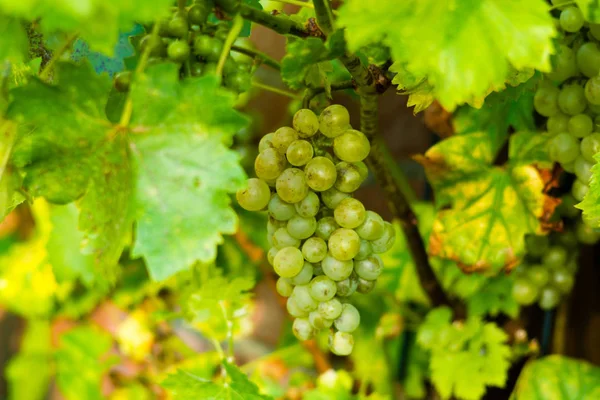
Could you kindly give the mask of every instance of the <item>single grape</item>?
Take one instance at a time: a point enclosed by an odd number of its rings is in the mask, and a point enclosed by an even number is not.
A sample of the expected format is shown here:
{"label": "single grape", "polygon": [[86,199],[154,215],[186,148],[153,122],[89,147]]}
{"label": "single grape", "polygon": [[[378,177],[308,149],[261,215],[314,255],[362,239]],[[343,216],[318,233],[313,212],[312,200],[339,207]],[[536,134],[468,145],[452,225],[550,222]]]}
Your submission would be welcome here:
{"label": "single grape", "polygon": [[290,296],[287,300],[286,304],[286,308],[289,314],[293,317],[297,318],[306,317],[308,316],[308,312],[301,310],[299,306],[297,304],[295,298],[291,297]]}
{"label": "single grape", "polygon": [[341,281],[336,282],[337,292],[337,297],[348,297],[355,293],[357,289],[358,285],[358,277],[354,272],[349,277]]}
{"label": "single grape", "polygon": [[390,249],[391,249],[395,242],[396,232],[394,227],[390,222],[385,221],[384,223],[385,227],[384,234],[378,239],[371,242],[373,253],[380,254],[384,253]]}
{"label": "single grape", "polygon": [[285,278],[292,278],[300,273],[304,265],[304,259],[300,250],[295,247],[285,247],[278,251],[274,259],[273,267],[278,275]]}
{"label": "single grape", "polygon": [[326,276],[327,276],[335,281],[340,281],[345,279],[349,277],[353,271],[353,264],[352,260],[339,260],[331,255],[327,255],[321,263],[321,266]]}
{"label": "single grape", "polygon": [[571,118],[567,115],[560,112],[548,118],[547,123],[547,129],[550,134],[555,135],[569,131],[568,130],[568,124],[570,119]]}
{"label": "single grape", "polygon": [[209,6],[207,2],[197,2],[189,8],[188,13],[188,20],[190,24],[195,25],[201,25],[205,23],[208,16],[212,11],[211,7]]}
{"label": "single grape", "polygon": [[337,172],[337,178],[335,181],[335,188],[340,191],[347,193],[351,193],[357,190],[360,186],[364,180],[360,170],[354,164],[343,161],[335,165],[335,168]]}
{"label": "single grape", "polygon": [[355,162],[351,163],[358,169],[360,175],[363,182],[368,178],[369,172],[367,165],[362,161],[357,161],[359,162]]}
{"label": "single grape", "polygon": [[279,250],[275,247],[271,247],[267,253],[267,259],[270,265],[274,265],[274,259]]}
{"label": "single grape", "polygon": [[263,136],[260,140],[258,147],[259,153],[262,152],[268,148],[272,148],[272,140],[274,133],[267,133],[267,134]]}
{"label": "single grape", "polygon": [[269,203],[271,195],[269,187],[263,180],[255,178],[250,178],[247,182],[247,187],[239,190],[236,194],[236,198],[241,207],[250,211],[256,211],[264,209]]}
{"label": "single grape", "polygon": [[576,200],[579,201],[583,201],[584,198],[589,191],[589,187],[586,182],[584,182],[578,179],[576,179],[573,183],[571,190],[571,193]]}
{"label": "single grape", "polygon": [[548,269],[542,265],[533,265],[526,270],[527,275],[529,279],[537,288],[541,288],[545,286],[548,282],[550,278],[550,274]]}
{"label": "single grape", "polygon": [[552,285],[557,289],[564,294],[566,294],[570,292],[574,284],[574,278],[572,274],[565,270],[556,270],[552,275]]}
{"label": "single grape", "polygon": [[561,28],[567,32],[576,32],[580,30],[584,24],[584,20],[583,15],[579,9],[579,8],[572,6],[566,8],[561,12],[559,20]]}
{"label": "single grape", "polygon": [[252,77],[250,73],[245,71],[238,71],[235,73],[231,73],[225,76],[225,82],[226,86],[240,93],[248,91],[252,85]]}
{"label": "single grape", "polygon": [[299,274],[289,279],[292,285],[305,285],[312,281],[311,280],[313,275],[313,265],[307,262],[305,262],[303,267]]}
{"label": "single grape", "polygon": [[319,120],[317,116],[309,109],[299,109],[295,114],[293,118],[293,128],[297,131],[299,136],[303,138],[308,138],[314,136],[317,132],[319,128]]}
{"label": "single grape", "polygon": [[309,191],[306,197],[301,201],[294,204],[296,211],[298,215],[305,218],[314,217],[318,213],[320,206],[320,201],[318,196],[314,191]]}
{"label": "single grape", "polygon": [[291,143],[298,139],[298,134],[293,128],[287,127],[280,127],[274,134],[272,140],[272,144],[275,149],[281,154],[286,154],[288,148]]}
{"label": "single grape", "polygon": [[335,297],[327,301],[321,302],[318,306],[318,311],[327,319],[334,319],[338,318],[341,314],[342,310],[342,304],[339,299]]}
{"label": "single grape", "polygon": [[600,70],[600,49],[598,45],[594,42],[586,42],[579,47],[576,54],[577,65],[579,69],[583,74],[589,78],[596,76]]}
{"label": "single grape", "polygon": [[281,249],[287,247],[294,247],[299,248],[301,241],[297,238],[293,237],[288,231],[288,229],[284,228],[279,228],[274,232],[273,237],[273,246],[277,248],[277,249]]}
{"label": "single grape", "polygon": [[314,335],[314,329],[310,322],[307,318],[296,318],[293,323],[292,330],[294,334],[298,339],[303,341],[308,340]]}
{"label": "single grape", "polygon": [[541,257],[546,251],[550,245],[548,236],[538,235],[526,235],[525,238],[525,242],[526,250],[529,255],[533,257]]}
{"label": "single grape", "polygon": [[575,52],[569,47],[563,44],[559,44],[557,47],[557,52],[552,58],[554,67],[552,72],[546,76],[553,81],[560,83],[579,74],[579,71],[577,65]]}
{"label": "single grape", "polygon": [[348,198],[341,201],[335,209],[334,212],[334,218],[340,227],[352,229],[357,227],[364,222],[367,214],[364,205],[359,200],[352,198]]}
{"label": "single grape", "polygon": [[358,252],[360,248],[360,239],[357,233],[353,229],[340,228],[332,233],[328,241],[328,248],[331,255],[337,259],[342,261],[351,260]]}
{"label": "single grape", "polygon": [[120,72],[115,75],[114,84],[115,89],[120,92],[126,92],[129,90],[131,83],[131,71],[122,71],[124,72]]}
{"label": "single grape", "polygon": [[270,217],[271,215],[275,220],[282,221],[286,221],[296,215],[296,210],[294,205],[286,202],[281,199],[279,195],[273,194],[268,204],[268,209]]}
{"label": "single grape", "polygon": [[351,354],[353,349],[354,343],[354,338],[351,333],[343,332],[336,332],[330,334],[329,338],[328,343],[329,348],[333,354],[340,356],[347,356]]}
{"label": "single grape", "polygon": [[309,315],[309,320],[311,324],[316,330],[320,330],[329,328],[333,325],[333,320],[326,319],[320,312],[316,311],[312,311]]}
{"label": "single grape", "polygon": [[314,263],[322,261],[327,255],[327,251],[328,251],[326,242],[322,239],[318,237],[311,237],[306,240],[302,246],[302,252],[305,259],[310,262]]}
{"label": "single grape", "polygon": [[287,159],[292,165],[297,166],[302,166],[309,162],[313,157],[314,153],[312,145],[308,141],[304,140],[294,140],[288,147],[286,153]]}
{"label": "single grape", "polygon": [[579,141],[574,137],[566,133],[562,133],[555,136],[550,140],[548,148],[549,155],[551,159],[562,164],[566,164],[574,161],[580,155]]}
{"label": "single grape", "polygon": [[343,200],[351,197],[351,195],[347,193],[342,192],[338,190],[334,187],[333,187],[321,193],[321,199],[326,206],[332,210],[336,208],[340,203]]}
{"label": "single grape", "polygon": [[560,164],[563,169],[565,171],[569,173],[574,174],[574,160],[573,162],[567,163]]}
{"label": "single grape", "polygon": [[368,240],[361,239],[361,241],[359,251],[355,256],[354,259],[357,260],[363,260],[370,256],[373,252],[371,244]]}
{"label": "single grape", "polygon": [[359,226],[355,229],[358,234],[362,239],[371,240],[376,240],[380,238],[384,233],[384,229],[385,227],[383,219],[376,213],[372,211],[366,211],[366,216],[364,222]]}
{"label": "single grape", "polygon": [[351,304],[347,303],[342,305],[342,313],[338,318],[334,320],[334,325],[337,330],[341,332],[346,332],[350,333],[354,331],[359,326],[360,322],[360,314],[356,308]]}
{"label": "single grape", "polygon": [[546,287],[541,291],[540,295],[539,304],[541,309],[547,310],[551,309],[555,307],[559,304],[560,300],[560,294],[558,290],[552,287]]}
{"label": "single grape", "polygon": [[364,160],[368,155],[370,151],[370,143],[366,136],[361,132],[353,129],[349,129],[339,136],[335,137],[333,147],[335,155],[342,161],[351,162],[358,162]]}
{"label": "single grape", "polygon": [[580,155],[575,161],[574,166],[574,170],[575,174],[580,181],[585,182],[589,182],[592,175],[592,171],[591,170],[594,164],[587,161]]}
{"label": "single grape", "polygon": [[580,144],[580,150],[581,154],[585,160],[591,163],[596,163],[596,160],[594,159],[594,155],[600,152],[600,133],[592,133],[592,134],[583,138]]}
{"label": "single grape", "polygon": [[583,112],[587,106],[587,102],[585,96],[584,89],[580,85],[576,84],[572,84],[563,86],[558,95],[558,105],[561,111],[566,114],[571,115],[575,115]]}
{"label": "single grape", "polygon": [[202,75],[204,68],[204,64],[200,62],[191,62],[190,65],[190,74],[195,77],[202,76]]}
{"label": "single grape", "polygon": [[363,279],[364,278],[359,278],[358,281],[357,292],[362,294],[366,294],[371,292],[375,287],[377,281],[375,280],[371,281]]}
{"label": "single grape", "polygon": [[306,175],[307,183],[310,188],[316,191],[324,191],[330,189],[336,181],[337,175],[336,167],[330,159],[320,156],[314,158],[307,163],[304,170]]}
{"label": "single grape", "polygon": [[291,296],[293,290],[293,286],[288,279],[280,277],[277,281],[276,284],[276,289],[279,295],[283,297],[287,297]]}
{"label": "single grape", "polygon": [[311,296],[310,292],[309,285],[305,284],[306,285],[299,285],[294,287],[293,291],[292,296],[295,300],[295,301],[298,306],[302,311],[309,312],[317,309],[318,305],[317,301]]}
{"label": "single grape", "polygon": [[306,239],[313,235],[315,231],[317,226],[317,220],[313,217],[304,218],[298,215],[296,215],[289,220],[287,225],[287,229],[290,235],[298,239]]}
{"label": "single grape", "polygon": [[164,42],[158,37],[153,36],[152,34],[148,34],[142,38],[139,44],[140,51],[143,52],[147,49],[150,57],[161,57],[166,55],[166,47]]}
{"label": "single grape", "polygon": [[343,106],[335,104],[324,109],[319,118],[319,128],[321,132],[324,135],[331,138],[335,138],[345,132],[350,127],[350,118],[347,109]]}
{"label": "single grape", "polygon": [[566,249],[562,247],[558,246],[551,246],[542,258],[542,262],[547,268],[556,269],[562,268],[566,264],[568,255]]}
{"label": "single grape", "polygon": [[168,30],[171,36],[179,38],[184,38],[188,31],[188,27],[187,18],[183,15],[177,14],[168,22]]}
{"label": "single grape", "polygon": [[600,76],[594,76],[587,81],[584,87],[585,96],[588,102],[593,105],[600,106]]}
{"label": "single grape", "polygon": [[586,114],[578,114],[573,116],[569,119],[568,128],[568,132],[572,135],[578,138],[582,138],[591,134],[594,126],[594,124],[591,117]]}
{"label": "single grape", "polygon": [[578,241],[585,245],[593,245],[600,241],[600,232],[596,231],[591,227],[584,223],[579,220],[575,227],[575,233]]}
{"label": "single grape", "polygon": [[169,59],[175,62],[182,62],[186,61],[189,57],[190,53],[190,49],[188,44],[184,41],[173,41],[168,47],[167,51]]}
{"label": "single grape", "polygon": [[254,164],[256,175],[260,178],[267,180],[277,179],[284,171],[286,164],[285,157],[280,154],[273,148],[268,148],[258,154]]}
{"label": "single grape", "polygon": [[570,252],[578,246],[578,242],[576,234],[573,230],[566,230],[556,234],[557,242],[564,247],[567,248]]}
{"label": "single grape", "polygon": [[288,168],[277,178],[276,185],[277,194],[281,197],[281,199],[289,203],[295,203],[301,201],[307,196],[309,189],[306,181],[305,174],[302,170],[295,168]]}
{"label": "single grape", "polygon": [[337,291],[336,282],[324,275],[320,275],[313,278],[309,285],[311,296],[316,300],[320,302],[325,302],[330,300],[336,295]]}
{"label": "single grape", "polygon": [[359,277],[368,280],[376,280],[381,274],[383,267],[383,263],[381,259],[378,255],[372,255],[363,260],[354,260],[354,267],[355,271]]}
{"label": "single grape", "polygon": [[539,294],[537,287],[529,280],[524,278],[517,278],[514,283],[512,291],[512,295],[516,302],[522,305],[530,305],[534,303],[537,298]]}
{"label": "single grape", "polygon": [[340,228],[333,217],[325,217],[320,219],[317,223],[317,227],[315,233],[318,237],[326,241],[328,240],[333,232],[339,228]]}
{"label": "single grape", "polygon": [[537,112],[542,115],[548,117],[558,114],[559,110],[558,105],[559,89],[549,84],[544,84],[539,86],[534,96],[534,107]]}

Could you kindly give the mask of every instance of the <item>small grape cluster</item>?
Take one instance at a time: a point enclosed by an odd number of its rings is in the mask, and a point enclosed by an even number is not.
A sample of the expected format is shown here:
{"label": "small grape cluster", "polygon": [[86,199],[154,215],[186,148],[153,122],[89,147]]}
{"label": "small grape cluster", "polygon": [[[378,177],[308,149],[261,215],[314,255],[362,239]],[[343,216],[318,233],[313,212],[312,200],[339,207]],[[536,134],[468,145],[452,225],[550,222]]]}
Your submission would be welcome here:
{"label": "small grape cluster", "polygon": [[[562,33],[553,62],[554,68],[552,72],[545,75],[534,96],[534,108],[541,115],[548,118],[546,122],[546,129],[553,136],[549,144],[549,154],[552,159],[560,164],[564,170],[576,176],[570,192],[577,201],[582,201],[589,189],[589,182],[592,174],[591,169],[596,162],[594,157],[600,150],[600,24],[585,23],[581,10],[574,5],[556,6],[561,9],[558,24]],[[563,0],[553,0],[554,4]]]}
{"label": "small grape cluster", "polygon": [[[142,37],[134,37],[132,41],[139,55],[146,49],[149,53],[148,65],[169,61],[180,65],[180,75],[196,77],[215,73],[218,61],[221,55],[228,32],[228,26],[226,22],[215,24],[208,22],[208,16],[213,12],[213,5],[211,1],[197,0],[189,8],[178,8],[169,19],[159,20],[158,35],[154,36],[151,32],[153,27],[147,27],[147,34]],[[223,85],[228,88],[238,93],[248,91],[251,85],[251,78],[252,58],[240,53],[230,52],[224,65],[223,72]],[[116,74],[114,81],[115,88],[120,91],[128,91],[131,81],[131,71],[125,71]]]}
{"label": "small grape cluster", "polygon": [[362,203],[351,196],[368,176],[368,170],[363,161],[370,152],[370,142],[364,134],[350,127],[348,109],[338,104],[326,108],[318,118],[310,109],[300,109],[293,117],[293,127],[283,127],[264,136],[259,143],[259,154],[255,161],[256,178],[249,179],[247,187],[237,193],[237,200],[244,209],[255,211],[268,209],[268,239],[271,246],[267,259],[279,276],[276,286],[278,293],[287,298],[287,310],[294,317],[293,332],[301,340],[307,340],[320,330],[330,328],[329,347],[335,355],[349,355],[355,342],[352,333],[360,324],[359,311],[346,300],[356,292],[364,294],[372,291],[383,267],[383,262],[378,255],[390,249],[395,239],[395,228],[375,212],[366,210]]}

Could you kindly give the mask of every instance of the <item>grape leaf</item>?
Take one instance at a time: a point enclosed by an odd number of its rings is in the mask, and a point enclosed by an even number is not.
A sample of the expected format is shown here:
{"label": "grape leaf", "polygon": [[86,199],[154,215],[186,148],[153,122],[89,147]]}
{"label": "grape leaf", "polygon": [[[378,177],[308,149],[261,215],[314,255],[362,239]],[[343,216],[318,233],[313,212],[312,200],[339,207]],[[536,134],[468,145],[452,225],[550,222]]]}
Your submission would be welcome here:
{"label": "grape leaf", "polygon": [[452,111],[457,105],[479,99],[488,94],[491,88],[502,87],[512,67],[518,69],[533,68],[548,72],[551,66],[549,57],[553,50],[552,38],[556,33],[546,2],[542,0],[518,1],[483,0],[458,2],[450,1],[440,2],[436,0],[399,2],[392,0],[380,1],[375,8],[370,3],[359,0],[345,1],[339,10],[338,19],[339,25],[347,28],[345,34],[350,50],[354,51],[371,43],[381,42],[390,47],[393,60],[404,64],[407,71],[416,77],[425,77],[435,92],[435,96],[447,110]]}
{"label": "grape leaf", "polygon": [[513,318],[517,316],[519,312],[519,305],[512,295],[512,289],[514,278],[513,274],[509,275],[501,274],[494,277],[489,277],[479,290],[478,290],[470,296],[465,297],[467,305],[468,315],[482,317],[488,314],[494,316],[503,313]]}
{"label": "grape leaf", "polygon": [[10,121],[7,121],[0,118],[0,128],[3,139],[0,143],[0,221],[19,204],[25,200],[25,197],[17,191],[21,186],[22,181],[21,177],[11,166],[7,165],[9,160],[16,136],[17,129],[15,124]]}
{"label": "grape leaf", "polygon": [[408,95],[407,107],[415,106],[414,111],[415,114],[424,110],[432,104],[435,99],[434,89],[429,83],[424,75],[414,75],[407,70],[405,63],[395,62],[388,69],[396,74],[392,80],[392,84],[397,86],[400,94]]}
{"label": "grape leaf", "polygon": [[575,2],[581,10],[586,20],[590,22],[596,23],[600,23],[600,3],[596,0],[575,0]]}
{"label": "grape leaf", "polygon": [[452,311],[446,307],[441,307],[430,311],[418,332],[417,341],[421,347],[428,349],[431,353],[430,369],[432,382],[442,398],[447,399],[453,396],[468,400],[478,400],[484,394],[487,386],[493,386],[502,387],[505,383],[510,362],[510,348],[506,343],[508,336],[493,323],[484,323],[480,318],[470,317],[462,323],[452,323]]}
{"label": "grape leaf", "polygon": [[557,355],[552,355],[529,362],[522,371],[510,399],[515,400],[539,400],[556,399],[567,400],[600,398],[600,368],[586,362]]}
{"label": "grape leaf", "polygon": [[11,17],[0,13],[0,63],[7,61],[14,63],[19,63],[24,61],[27,55],[28,43],[27,35],[23,26],[18,18]]}
{"label": "grape leaf", "polygon": [[594,156],[596,163],[592,168],[592,175],[589,182],[590,189],[586,194],[582,202],[581,202],[575,206],[583,211],[583,215],[586,224],[594,228],[600,228],[600,152]]}

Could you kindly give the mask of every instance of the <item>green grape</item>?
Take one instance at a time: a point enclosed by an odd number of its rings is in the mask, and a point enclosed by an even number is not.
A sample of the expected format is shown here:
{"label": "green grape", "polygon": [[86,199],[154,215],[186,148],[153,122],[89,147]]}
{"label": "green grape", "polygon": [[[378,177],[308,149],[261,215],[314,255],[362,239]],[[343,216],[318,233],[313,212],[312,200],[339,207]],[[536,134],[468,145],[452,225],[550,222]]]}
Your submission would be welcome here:
{"label": "green grape", "polygon": [[557,234],[556,234],[558,241],[559,244],[565,247],[570,250],[572,250],[576,248],[578,244],[577,236],[573,230],[567,230]]}
{"label": "green grape", "polygon": [[542,258],[542,262],[547,268],[556,269],[562,268],[566,264],[568,255],[566,249],[562,247],[558,246],[551,246]]}
{"label": "green grape", "polygon": [[293,291],[292,296],[295,300],[295,301],[298,306],[302,311],[309,312],[317,309],[318,305],[317,301],[311,296],[309,286],[310,285],[299,285],[294,287]]}
{"label": "green grape", "polygon": [[330,189],[336,181],[337,176],[336,167],[331,160],[325,157],[319,156],[309,161],[306,165],[304,170],[306,175],[308,187],[316,191],[324,191]]}
{"label": "green grape", "polygon": [[268,133],[261,138],[258,147],[259,153],[262,152],[268,148],[272,148],[272,140],[274,133]]}
{"label": "green grape", "polygon": [[324,275],[324,273],[322,269],[321,264],[319,261],[318,263],[314,264],[313,269],[313,275],[316,276],[320,276]]}
{"label": "green grape", "polygon": [[300,250],[295,247],[285,247],[278,251],[274,259],[273,266],[276,273],[280,276],[286,278],[292,278],[300,273],[304,265],[304,259]]}
{"label": "green grape", "polygon": [[343,161],[338,163],[335,167],[337,172],[337,178],[335,182],[335,188],[343,192],[347,193],[351,193],[357,190],[360,186],[364,180],[360,170],[353,164]]}
{"label": "green grape", "polygon": [[580,155],[575,161],[574,166],[574,170],[575,174],[580,181],[585,182],[589,182],[592,175],[592,168],[594,164],[587,161]]}
{"label": "green grape", "polygon": [[548,150],[550,158],[562,164],[566,164],[574,161],[580,155],[579,142],[575,137],[565,133],[560,133],[552,138],[549,143]]}
{"label": "green grape", "polygon": [[396,236],[396,232],[394,227],[390,222],[385,221],[384,223],[385,227],[384,234],[378,239],[371,242],[373,253],[380,254],[384,253],[390,249],[391,249],[395,242]]}
{"label": "green grape", "polygon": [[542,265],[534,265],[527,269],[527,275],[530,280],[537,288],[541,288],[545,286],[548,282],[550,278],[549,270]]}
{"label": "green grape", "polygon": [[371,240],[376,240],[380,238],[384,233],[384,220],[376,213],[372,211],[366,211],[366,216],[364,222],[359,226],[355,229],[358,234],[362,239]]}
{"label": "green grape", "polygon": [[298,134],[293,128],[287,127],[280,127],[274,134],[272,140],[272,146],[281,154],[286,154],[288,148],[291,143],[298,139]]}
{"label": "green grape", "polygon": [[201,76],[203,72],[204,68],[204,64],[200,62],[192,62],[190,65],[190,74],[195,77]]}
{"label": "green grape", "polygon": [[213,53],[213,48],[215,45],[215,40],[209,36],[199,35],[194,38],[193,46],[194,50],[194,54],[195,54],[201,57],[206,58]]}
{"label": "green grape", "polygon": [[364,222],[367,214],[363,204],[359,200],[352,198],[348,198],[341,201],[334,211],[334,217],[337,223],[342,227],[351,229],[356,228]]}
{"label": "green grape", "polygon": [[217,64],[213,62],[207,62],[204,66],[202,73],[202,76],[215,75],[216,73],[217,68]]}
{"label": "green grape", "polygon": [[579,242],[583,243],[585,245],[593,245],[597,243],[600,239],[600,232],[595,231],[593,228],[582,222],[578,221],[575,228],[575,233],[577,238]]}
{"label": "green grape", "polygon": [[355,293],[357,289],[358,285],[358,277],[354,272],[349,277],[341,281],[336,282],[337,294],[338,297],[348,297]]}
{"label": "green grape", "polygon": [[327,255],[321,263],[321,266],[326,276],[327,276],[335,281],[340,281],[345,279],[349,277],[353,271],[353,264],[352,260],[339,260],[331,255]]}
{"label": "green grape", "polygon": [[600,40],[600,24],[591,24],[590,22],[589,27],[589,31],[593,38],[597,40]]}
{"label": "green grape", "polygon": [[286,159],[273,148],[268,148],[261,152],[260,152],[256,158],[254,166],[257,177],[267,180],[277,179],[284,171],[286,164]]}
{"label": "green grape", "polygon": [[333,210],[339,205],[342,200],[346,199],[351,197],[351,195],[347,193],[342,192],[333,187],[321,193],[321,199],[325,205],[329,208]]}
{"label": "green grape", "polygon": [[342,161],[351,162],[358,162],[364,160],[368,155],[370,151],[370,143],[366,136],[361,132],[353,129],[349,129],[339,136],[335,137],[333,147],[335,155]]}
{"label": "green grape", "polygon": [[277,229],[281,228],[285,228],[287,224],[285,221],[281,221],[277,220],[271,216],[269,216],[267,224],[267,231],[269,235],[273,235]]}
{"label": "green grape", "polygon": [[296,210],[294,205],[283,201],[277,194],[273,194],[268,204],[269,215],[276,220],[281,221],[286,221],[296,215]]}
{"label": "green grape", "polygon": [[584,93],[586,98],[589,103],[593,105],[600,106],[600,76],[594,76],[587,81],[584,87]]}
{"label": "green grape", "polygon": [[153,34],[149,34],[144,36],[139,43],[139,47],[141,52],[145,52],[147,48],[150,57],[160,57],[166,55],[166,47],[164,42],[158,37],[151,35]]}
{"label": "green grape", "polygon": [[250,211],[256,211],[264,209],[269,204],[270,196],[271,196],[269,187],[263,180],[255,178],[250,178],[247,182],[247,187],[243,189],[238,190],[236,194],[236,198],[241,207]]}
{"label": "green grape", "polygon": [[311,237],[306,240],[302,246],[302,252],[305,259],[310,262],[314,263],[322,261],[327,255],[327,251],[328,251],[326,242],[322,239],[318,237]]}
{"label": "green grape", "polygon": [[329,328],[333,325],[333,320],[331,320],[324,318],[322,314],[317,311],[312,311],[309,315],[309,320],[311,324],[316,330],[320,330]]}
{"label": "green grape", "polygon": [[579,72],[577,65],[575,52],[569,47],[563,44],[559,44],[557,47],[557,53],[553,57],[553,65],[555,66],[552,72],[546,75],[551,80],[560,83],[569,78],[576,76]]}
{"label": "green grape", "polygon": [[283,297],[290,297],[292,293],[294,287],[290,282],[288,279],[279,277],[276,283],[276,289],[279,295]]}
{"label": "green grape", "polygon": [[313,265],[307,262],[305,262],[303,267],[299,274],[289,279],[292,285],[305,285],[312,281],[311,280],[313,276]]}
{"label": "green grape", "polygon": [[275,247],[271,247],[267,253],[267,259],[270,265],[274,265],[274,259],[279,250]]}
{"label": "green grape", "polygon": [[335,221],[334,217],[325,217],[320,219],[317,223],[317,227],[315,233],[318,237],[326,241],[328,240],[333,232],[339,228],[339,225]]}
{"label": "green grape", "polygon": [[246,92],[251,88],[252,84],[251,80],[252,78],[250,73],[242,71],[237,72],[232,74],[227,75],[225,80],[226,86],[238,92]]}
{"label": "green grape", "polygon": [[383,267],[383,263],[381,259],[378,255],[372,255],[363,260],[354,260],[354,267],[355,271],[359,277],[368,280],[374,280],[378,278],[381,274]]}
{"label": "green grape", "polygon": [[188,25],[186,17],[178,12],[169,22],[168,25],[168,30],[171,36],[179,38],[183,38],[187,35],[188,31]]}
{"label": "green grape", "polygon": [[352,163],[358,170],[360,174],[362,181],[364,181],[368,178],[369,172],[367,165],[362,161],[360,161]]}
{"label": "green grape", "polygon": [[600,133],[592,133],[592,134],[583,138],[580,144],[580,150],[581,154],[585,160],[591,163],[596,163],[596,160],[594,159],[594,155],[600,152]]}
{"label": "green grape", "polygon": [[287,247],[294,247],[299,248],[301,242],[300,240],[290,235],[290,234],[286,228],[278,228],[274,233],[272,238],[273,242],[273,246],[278,249],[281,249]]}
{"label": "green grape", "polygon": [[124,72],[120,72],[115,75],[114,84],[115,89],[120,92],[126,92],[128,91],[131,84],[131,71],[122,71]]}
{"label": "green grape", "polygon": [[596,76],[600,70],[600,49],[595,42],[587,42],[582,45],[578,48],[576,55],[577,65],[579,69],[583,74],[589,78]]}
{"label": "green grape", "polygon": [[347,109],[343,106],[335,104],[324,109],[319,118],[319,128],[321,132],[324,135],[330,138],[334,138],[340,135],[350,128],[350,118]]}
{"label": "green grape", "polygon": [[359,278],[358,281],[357,292],[362,294],[366,294],[371,292],[375,287],[377,281],[375,280],[371,281],[363,279],[364,278]]}
{"label": "green grape", "polygon": [[573,183],[571,190],[571,193],[576,200],[579,201],[583,201],[584,197],[585,197],[589,190],[589,187],[586,182],[581,181],[577,178]]}
{"label": "green grape", "polygon": [[576,84],[572,84],[563,86],[558,95],[558,105],[561,111],[566,114],[570,115],[574,115],[582,113],[585,109],[587,105],[584,90],[580,85]]}
{"label": "green grape", "polygon": [[526,250],[529,255],[533,257],[541,257],[545,253],[549,246],[549,239],[547,236],[537,235],[525,235],[525,242]]}
{"label": "green grape", "polygon": [[552,286],[559,290],[561,293],[566,294],[570,292],[574,284],[574,278],[572,274],[565,270],[556,270],[552,275]]}
{"label": "green grape", "polygon": [[306,317],[308,316],[308,312],[301,310],[299,306],[297,305],[296,301],[293,297],[289,297],[287,300],[286,307],[287,310],[289,315],[296,318]]}
{"label": "green grape", "polygon": [[334,297],[330,300],[321,302],[318,307],[318,312],[322,314],[325,318],[333,320],[337,318],[341,315],[342,309],[342,304],[339,299]]}
{"label": "green grape", "polygon": [[316,300],[320,302],[325,302],[330,300],[336,295],[337,291],[336,282],[324,275],[320,275],[313,278],[309,285],[310,292],[312,297]]}
{"label": "green grape", "polygon": [[297,131],[299,136],[303,138],[308,138],[314,136],[317,132],[319,128],[319,121],[317,116],[309,109],[299,109],[295,114],[293,118],[293,128]]}
{"label": "green grape", "polygon": [[313,148],[311,144],[305,140],[296,140],[288,146],[286,154],[288,162],[295,166],[302,166],[309,162],[313,157],[314,153]]}
{"label": "green grape", "polygon": [[318,195],[312,191],[310,191],[305,198],[299,202],[294,204],[296,211],[300,216],[305,218],[314,217],[318,213],[320,206],[320,201]]}
{"label": "green grape", "polygon": [[342,312],[340,316],[334,320],[334,325],[337,330],[341,332],[346,332],[350,333],[354,331],[359,326],[360,322],[360,314],[356,308],[351,304],[347,303],[342,305]]}
{"label": "green grape", "polygon": [[551,309],[555,307],[559,304],[560,300],[560,294],[558,290],[552,287],[546,287],[541,291],[540,295],[539,304],[541,309],[547,310]]}
{"label": "green grape", "polygon": [[309,189],[306,181],[305,174],[302,170],[295,168],[288,168],[277,178],[276,185],[277,194],[281,197],[281,199],[289,203],[295,203],[301,201],[307,196]]}
{"label": "green grape", "polygon": [[534,303],[537,298],[539,293],[537,288],[530,280],[523,278],[517,278],[514,283],[512,291],[512,295],[516,302],[522,305],[530,305]]}
{"label": "green grape", "polygon": [[540,86],[537,90],[534,96],[534,107],[537,112],[542,115],[548,117],[558,114],[559,110],[558,105],[559,89],[549,84],[545,84]]}
{"label": "green grape", "polygon": [[570,117],[567,115],[560,112],[548,118],[547,123],[547,129],[550,134],[554,135],[568,131],[568,125]]}
{"label": "green grape", "polygon": [[303,341],[308,340],[313,337],[314,333],[314,329],[310,322],[307,318],[296,318],[293,323],[292,330],[294,334],[298,339]]}
{"label": "green grape", "polygon": [[315,217],[304,218],[298,215],[297,215],[288,220],[287,229],[290,235],[298,239],[306,239],[313,235],[315,231],[317,226],[317,222]]}
{"label": "green grape", "polygon": [[175,62],[182,62],[186,61],[189,57],[190,53],[190,49],[188,44],[184,41],[173,41],[168,47],[167,51],[169,59]]}
{"label": "green grape", "polygon": [[561,167],[563,168],[563,170],[569,173],[574,173],[574,160],[573,162],[562,164],[561,163]]}
{"label": "green grape", "polygon": [[351,260],[358,252],[360,248],[360,239],[357,233],[353,229],[340,228],[333,232],[330,237],[328,243],[329,253],[337,259],[342,261]]}
{"label": "green grape", "polygon": [[566,8],[561,12],[559,21],[561,27],[564,31],[573,33],[579,31],[582,27],[584,23],[583,15],[579,9],[579,8],[572,6]]}
{"label": "green grape", "polygon": [[354,338],[351,333],[343,332],[334,332],[336,333],[331,333],[329,337],[328,346],[332,353],[339,356],[347,356],[351,354],[353,349],[354,343]]}
{"label": "green grape", "polygon": [[357,260],[363,260],[370,256],[373,252],[371,244],[368,240],[361,239],[359,251],[355,256],[354,259]]}
{"label": "green grape", "polygon": [[594,129],[594,124],[591,117],[585,114],[578,114],[573,116],[569,119],[568,128],[568,132],[572,135],[578,138],[582,138],[592,133],[593,127]]}
{"label": "green grape", "polygon": [[188,13],[188,20],[190,24],[195,25],[201,25],[205,23],[209,15],[212,11],[211,7],[205,2],[197,2],[189,8]]}

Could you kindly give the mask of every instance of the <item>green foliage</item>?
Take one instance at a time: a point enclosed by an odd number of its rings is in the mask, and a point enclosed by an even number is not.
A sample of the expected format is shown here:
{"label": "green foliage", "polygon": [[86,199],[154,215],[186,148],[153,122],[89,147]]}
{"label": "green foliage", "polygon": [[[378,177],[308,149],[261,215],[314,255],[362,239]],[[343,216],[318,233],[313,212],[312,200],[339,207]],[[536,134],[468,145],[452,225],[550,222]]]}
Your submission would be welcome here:
{"label": "green foliage", "polygon": [[594,157],[597,163],[592,168],[592,176],[589,183],[590,189],[585,196],[582,202],[575,206],[583,211],[583,214],[586,219],[586,223],[595,228],[600,228],[600,154],[596,154]]}
{"label": "green foliage", "polygon": [[18,18],[2,14],[0,14],[0,62],[9,61],[15,63],[19,63],[24,61],[27,54],[28,41],[26,32]]}

